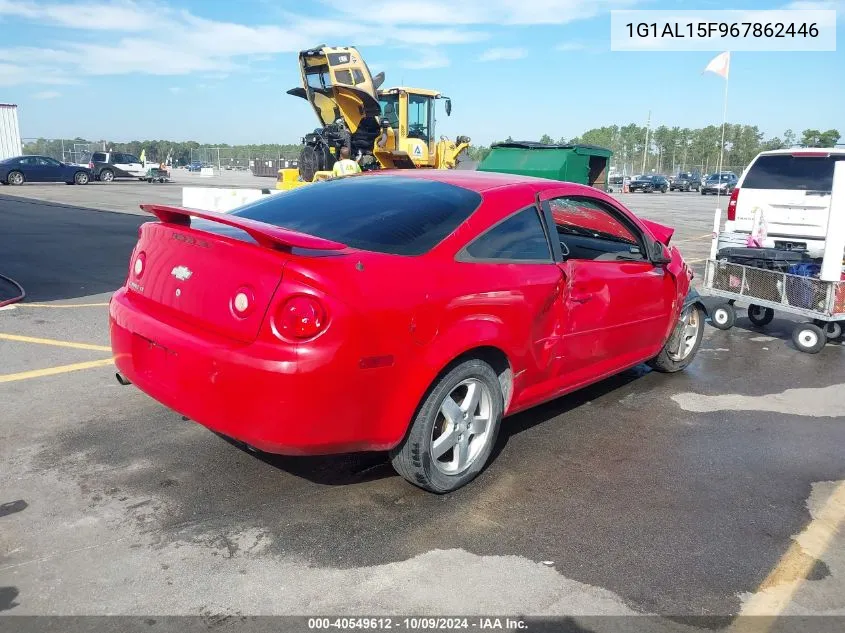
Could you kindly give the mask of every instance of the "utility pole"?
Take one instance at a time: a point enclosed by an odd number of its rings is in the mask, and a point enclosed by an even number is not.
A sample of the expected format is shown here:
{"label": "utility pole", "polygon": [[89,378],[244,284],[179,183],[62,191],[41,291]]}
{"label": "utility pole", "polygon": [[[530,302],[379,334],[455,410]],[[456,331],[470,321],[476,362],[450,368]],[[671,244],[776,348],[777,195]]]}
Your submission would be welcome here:
{"label": "utility pole", "polygon": [[650,128],[650,119],[651,111],[649,110],[647,122],[647,126],[645,142],[643,156],[642,173],[645,174],[646,168],[646,161],[648,149],[649,136]]}

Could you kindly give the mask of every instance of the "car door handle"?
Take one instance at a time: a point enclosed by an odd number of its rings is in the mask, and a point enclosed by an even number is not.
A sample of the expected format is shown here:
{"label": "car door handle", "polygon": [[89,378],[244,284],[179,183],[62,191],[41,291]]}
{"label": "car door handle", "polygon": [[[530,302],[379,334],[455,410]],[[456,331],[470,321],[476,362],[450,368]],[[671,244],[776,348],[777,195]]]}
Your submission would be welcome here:
{"label": "car door handle", "polygon": [[593,296],[589,295],[571,295],[570,300],[575,303],[579,303],[583,304],[591,300]]}

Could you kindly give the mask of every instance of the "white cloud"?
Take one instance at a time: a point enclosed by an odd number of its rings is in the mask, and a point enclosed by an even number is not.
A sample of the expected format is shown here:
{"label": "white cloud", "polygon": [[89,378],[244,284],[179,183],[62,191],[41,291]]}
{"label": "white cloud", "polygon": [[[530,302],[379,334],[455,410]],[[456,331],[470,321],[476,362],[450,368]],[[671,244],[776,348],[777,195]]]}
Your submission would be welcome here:
{"label": "white cloud", "polygon": [[[0,50],[0,60],[23,67],[23,71],[7,68],[0,73],[0,84],[67,82],[84,75],[152,74],[173,76],[200,73],[222,74],[248,70],[251,64],[270,62],[276,55],[295,53],[321,42],[354,41],[360,47],[395,46],[423,46],[425,51],[399,65],[411,69],[448,67],[449,56],[433,47],[481,42],[491,38],[483,26],[565,23],[644,0],[595,0],[590,4],[579,0],[533,0],[529,11],[524,0],[433,0],[425,5],[416,0],[372,0],[362,12],[359,5],[324,1],[325,10],[320,18],[308,17],[282,9],[277,24],[248,24],[210,19],[168,6],[163,0],[0,0],[0,19],[6,18],[4,28],[13,20],[57,27],[42,48],[31,45]],[[517,59],[525,53],[503,48],[504,53],[494,59]],[[80,30],[91,32],[91,37],[79,37]]]}
{"label": "white cloud", "polygon": [[520,48],[492,48],[483,52],[478,59],[480,61],[485,62],[507,60],[514,60],[523,58],[527,56],[527,50]]}
{"label": "white cloud", "polygon": [[421,52],[417,57],[408,59],[400,63],[400,66],[407,69],[430,69],[446,67],[450,65],[450,59],[442,52],[436,49],[432,49]]}
{"label": "white cloud", "polygon": [[32,98],[40,100],[45,100],[57,98],[61,96],[61,93],[56,91],[42,91],[32,95]]}
{"label": "white cloud", "polygon": [[[424,24],[431,25],[515,25],[564,24],[606,13],[611,9],[621,9],[641,4],[641,0],[594,0],[588,3],[581,0],[530,0],[530,7],[525,0],[463,0],[459,2],[448,2],[436,0],[423,4],[417,0],[373,0],[367,4],[367,11],[361,11],[359,5],[341,3],[339,8],[355,20],[388,25]],[[324,0],[325,4],[335,7],[335,3]]]}
{"label": "white cloud", "polygon": [[581,51],[586,49],[586,45],[582,43],[578,42],[566,42],[555,46],[555,50],[560,51]]}

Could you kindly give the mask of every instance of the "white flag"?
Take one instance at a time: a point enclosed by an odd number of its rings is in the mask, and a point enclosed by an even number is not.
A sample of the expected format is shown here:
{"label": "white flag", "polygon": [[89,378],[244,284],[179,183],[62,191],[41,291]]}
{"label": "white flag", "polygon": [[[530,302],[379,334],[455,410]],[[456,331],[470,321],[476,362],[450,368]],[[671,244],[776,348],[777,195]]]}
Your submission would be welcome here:
{"label": "white flag", "polygon": [[712,72],[721,76],[726,79],[728,78],[730,62],[730,52],[725,52],[720,54],[711,60],[703,72]]}

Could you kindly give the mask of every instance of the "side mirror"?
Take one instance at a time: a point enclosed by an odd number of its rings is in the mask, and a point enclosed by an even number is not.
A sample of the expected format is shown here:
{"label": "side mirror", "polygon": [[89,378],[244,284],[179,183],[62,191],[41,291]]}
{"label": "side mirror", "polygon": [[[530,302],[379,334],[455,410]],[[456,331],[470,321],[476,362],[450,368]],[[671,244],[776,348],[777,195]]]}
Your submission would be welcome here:
{"label": "side mirror", "polygon": [[451,115],[452,106],[451,99],[447,98],[445,102],[445,109],[447,116]]}
{"label": "side mirror", "polygon": [[655,265],[661,265],[671,263],[671,258],[666,249],[662,243],[656,241],[651,245],[650,261]]}

